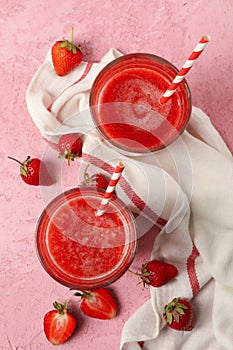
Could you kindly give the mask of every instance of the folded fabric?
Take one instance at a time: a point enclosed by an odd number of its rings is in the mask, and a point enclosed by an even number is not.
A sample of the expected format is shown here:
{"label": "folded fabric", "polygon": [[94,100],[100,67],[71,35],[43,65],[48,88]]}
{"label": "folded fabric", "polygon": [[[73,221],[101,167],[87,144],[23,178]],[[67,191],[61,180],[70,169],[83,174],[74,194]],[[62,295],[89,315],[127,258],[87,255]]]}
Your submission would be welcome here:
{"label": "folded fabric", "polygon": [[[177,278],[161,288],[151,288],[151,297],[126,323],[122,331],[121,350],[152,349],[191,349],[190,344],[195,340],[195,349],[233,349],[233,217],[233,174],[232,157],[230,152],[208,118],[200,109],[193,107],[190,121],[186,130],[175,142],[165,149],[147,156],[131,157],[123,155],[105,143],[96,130],[91,118],[89,106],[89,93],[95,77],[108,62],[122,54],[112,48],[99,63],[84,62],[65,77],[60,77],[55,74],[49,52],[44,62],[39,68],[28,87],[26,99],[29,112],[35,124],[44,138],[50,142],[56,144],[61,135],[73,132],[83,133],[83,148],[82,159],[101,169],[102,173],[111,174],[118,160],[124,160],[126,167],[117,187],[117,194],[137,215],[136,221],[140,237],[155,223],[162,229],[155,240],[151,254],[152,258],[168,261],[176,265],[179,271]],[[199,311],[197,318],[197,325],[193,332],[188,332],[179,337],[176,332],[166,328],[162,317],[164,305],[177,295],[194,301]],[[206,336],[206,330],[210,330],[210,335]]]}

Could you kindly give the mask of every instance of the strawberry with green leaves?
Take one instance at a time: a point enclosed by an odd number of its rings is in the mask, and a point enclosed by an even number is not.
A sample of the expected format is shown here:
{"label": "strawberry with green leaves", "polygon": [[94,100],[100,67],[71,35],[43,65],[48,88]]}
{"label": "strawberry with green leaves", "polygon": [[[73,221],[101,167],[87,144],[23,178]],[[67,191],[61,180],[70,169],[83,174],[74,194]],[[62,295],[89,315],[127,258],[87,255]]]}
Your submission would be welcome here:
{"label": "strawberry with green leaves", "polygon": [[37,186],[40,185],[50,185],[52,182],[52,180],[47,170],[47,169],[41,160],[37,158],[32,158],[29,156],[22,162],[14,158],[9,156],[8,158],[20,164],[20,175],[23,181],[29,185]]}
{"label": "strawberry with green leaves", "polygon": [[82,148],[82,142],[80,136],[80,134],[76,133],[72,133],[68,134],[65,134],[60,137],[58,144],[59,152],[59,156],[60,158],[64,158],[68,160],[68,165],[70,165],[70,161],[74,161],[75,158],[81,156]]}
{"label": "strawberry with green leaves", "polygon": [[94,186],[101,189],[106,190],[108,186],[109,182],[104,175],[100,173],[96,173],[90,176],[88,172],[87,171],[90,164],[87,164],[84,170],[84,180],[82,183],[82,185],[87,186]]}
{"label": "strawberry with green leaves", "polygon": [[95,290],[78,292],[74,293],[75,296],[79,296],[81,297],[80,304],[80,308],[83,313],[87,316],[94,318],[96,318],[106,320],[114,318],[116,316],[117,308],[115,301],[109,291],[105,288],[101,288]]}
{"label": "strawberry with green leaves", "polygon": [[174,298],[173,300],[164,307],[164,312],[163,316],[168,326],[173,329],[180,331],[192,331],[194,327],[195,323],[193,311],[191,304],[186,300],[181,298]]}
{"label": "strawberry with green leaves", "polygon": [[73,43],[73,27],[72,29],[71,38],[69,42],[69,40],[57,41],[52,47],[51,53],[52,55],[52,60],[54,68],[55,71],[57,75],[62,76],[66,75],[79,65],[81,63],[83,56],[80,46]]}
{"label": "strawberry with green leaves", "polygon": [[65,301],[64,305],[59,303],[56,300],[53,304],[55,310],[51,310],[45,314],[43,322],[44,331],[45,335],[49,342],[50,342],[54,345],[59,345],[63,343],[68,339],[69,339],[75,330],[76,326],[76,320],[74,316],[68,311],[68,301]]}
{"label": "strawberry with green leaves", "polygon": [[149,285],[155,287],[160,287],[164,285],[172,279],[177,276],[178,272],[177,268],[173,265],[162,261],[156,260],[152,260],[142,265],[141,269],[141,273],[137,273],[131,270],[128,270],[132,273],[140,277],[144,285]]}

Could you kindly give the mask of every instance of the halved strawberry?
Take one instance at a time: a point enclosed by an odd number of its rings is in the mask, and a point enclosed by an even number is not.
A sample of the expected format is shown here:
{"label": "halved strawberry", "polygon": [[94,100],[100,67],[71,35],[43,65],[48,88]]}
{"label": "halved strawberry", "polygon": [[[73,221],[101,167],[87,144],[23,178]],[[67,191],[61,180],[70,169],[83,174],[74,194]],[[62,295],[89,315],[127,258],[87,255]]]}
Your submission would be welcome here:
{"label": "halved strawberry", "polygon": [[178,272],[177,268],[173,265],[162,261],[156,260],[152,260],[142,265],[141,269],[141,273],[138,273],[131,270],[128,270],[132,273],[139,276],[141,279],[145,287],[145,284],[155,287],[159,287],[165,284],[172,279],[177,276]]}
{"label": "halved strawberry", "polygon": [[73,333],[76,327],[76,320],[74,316],[67,310],[68,305],[68,301],[65,301],[64,305],[59,303],[56,300],[53,304],[55,309],[50,311],[45,314],[43,323],[45,335],[49,342],[50,342],[54,345],[59,345],[65,342]]}
{"label": "halved strawberry", "polygon": [[104,319],[111,319],[115,317],[116,315],[117,307],[115,302],[113,298],[108,290],[104,288],[100,288],[100,289],[89,291],[76,292],[74,295],[79,296],[81,296],[80,307],[80,308],[84,314],[88,316],[93,318]]}
{"label": "halved strawberry", "polygon": [[191,305],[187,300],[180,298],[174,298],[173,300],[164,307],[164,315],[163,315],[168,326],[176,330],[183,331],[191,331],[194,327],[194,323],[195,325],[193,310]]}

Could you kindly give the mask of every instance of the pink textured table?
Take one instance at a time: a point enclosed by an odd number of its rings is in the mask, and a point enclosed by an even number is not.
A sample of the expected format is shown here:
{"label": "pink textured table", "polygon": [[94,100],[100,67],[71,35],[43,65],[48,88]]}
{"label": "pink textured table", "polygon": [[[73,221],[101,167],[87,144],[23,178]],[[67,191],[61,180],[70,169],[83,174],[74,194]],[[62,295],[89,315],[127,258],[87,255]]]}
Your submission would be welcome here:
{"label": "pink textured table", "polygon": [[[125,53],[138,52],[149,52],[165,57],[178,67],[182,65],[202,35],[210,34],[212,40],[189,74],[187,80],[192,91],[193,104],[201,108],[207,113],[229,147],[233,152],[233,114],[232,81],[229,76],[233,74],[232,45],[233,24],[232,19],[233,3],[228,0],[212,0],[211,6],[207,6],[204,0],[179,1],[167,0],[162,1],[124,0],[117,1],[87,0],[66,0],[58,4],[55,0],[37,1],[13,0],[1,2],[0,18],[1,48],[0,64],[1,76],[0,102],[1,116],[1,205],[1,233],[0,256],[1,273],[0,292],[1,307],[0,320],[0,349],[43,350],[54,348],[45,339],[42,328],[43,315],[50,309],[55,299],[61,302],[71,297],[71,307],[78,319],[78,328],[71,340],[63,345],[63,349],[99,349],[103,350],[118,349],[123,325],[133,312],[149,298],[149,289],[140,285],[136,287],[137,279],[128,272],[112,286],[118,302],[119,310],[118,316],[110,321],[101,321],[83,317],[79,310],[77,300],[68,289],[53,281],[43,270],[36,256],[34,237],[34,232],[38,218],[44,206],[44,200],[39,187],[30,187],[23,183],[19,177],[17,165],[6,158],[10,155],[22,160],[28,155],[41,157],[45,148],[45,143],[32,121],[26,108],[25,95],[28,84],[52,44],[58,39],[69,37],[72,25],[75,25],[75,38],[83,47],[84,59],[98,61],[112,46]],[[133,265],[135,269],[150,257],[152,240],[157,232],[155,228],[140,240],[138,252]],[[72,174],[71,179],[63,186],[70,187],[74,185],[76,174]]]}

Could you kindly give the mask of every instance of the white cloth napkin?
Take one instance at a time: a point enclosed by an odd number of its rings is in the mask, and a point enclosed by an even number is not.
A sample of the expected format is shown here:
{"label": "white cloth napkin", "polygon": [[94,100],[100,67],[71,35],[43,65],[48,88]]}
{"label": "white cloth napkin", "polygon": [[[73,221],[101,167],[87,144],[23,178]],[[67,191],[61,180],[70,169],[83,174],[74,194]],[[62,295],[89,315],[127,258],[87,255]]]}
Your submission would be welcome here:
{"label": "white cloth napkin", "polygon": [[[99,63],[82,62],[77,68],[65,77],[58,77],[54,72],[49,52],[43,64],[39,67],[28,88],[26,99],[29,112],[34,122],[45,139],[56,144],[62,134],[78,131],[83,133],[83,159],[100,168],[103,173],[111,174],[119,158],[125,162],[126,167],[117,188],[117,194],[131,209],[139,214],[136,220],[140,237],[154,224],[159,225],[161,230],[155,241],[151,254],[151,258],[162,259],[176,265],[179,271],[177,278],[160,288],[150,288],[151,297],[126,323],[122,331],[121,350],[152,349],[207,349],[233,349],[233,195],[233,174],[232,157],[230,152],[208,118],[200,109],[193,107],[191,119],[186,131],[169,147],[150,156],[131,157],[122,155],[103,141],[96,131],[92,122],[88,103],[90,89],[96,76],[107,63],[122,54],[112,48]],[[166,328],[162,317],[164,305],[177,295],[193,301],[196,318],[196,326],[192,332],[180,333]],[[139,340],[145,345],[138,345]]]}

